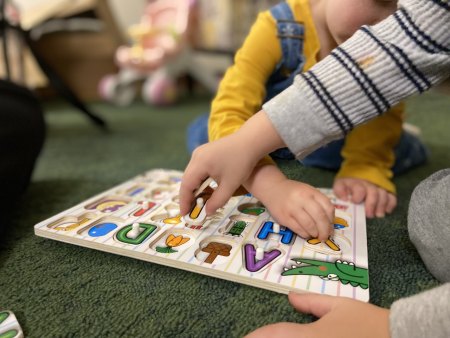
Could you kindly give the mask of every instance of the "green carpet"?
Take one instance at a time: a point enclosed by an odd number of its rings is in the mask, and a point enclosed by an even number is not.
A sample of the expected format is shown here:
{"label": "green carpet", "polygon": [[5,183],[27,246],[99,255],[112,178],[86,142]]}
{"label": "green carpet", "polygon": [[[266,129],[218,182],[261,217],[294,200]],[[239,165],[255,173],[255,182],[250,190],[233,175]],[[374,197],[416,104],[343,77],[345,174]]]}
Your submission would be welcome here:
{"label": "green carpet", "polygon": [[[95,128],[80,114],[59,103],[47,105],[48,138],[31,184],[6,234],[0,241],[0,308],[12,310],[16,315],[27,337],[238,337],[263,325],[280,321],[309,322],[312,318],[297,313],[291,308],[285,295],[128,258],[36,237],[33,230],[33,225],[90,197],[147,170],[154,168],[183,169],[189,160],[185,147],[185,127],[192,118],[208,110],[208,99],[186,99],[177,106],[164,109],[155,109],[138,103],[126,109],[100,104],[92,106],[109,121],[111,133],[103,133]],[[414,186],[436,170],[450,166],[450,136],[448,129],[450,97],[434,93],[411,99],[408,106],[408,120],[422,128],[424,140],[432,152],[430,163],[396,179],[399,195],[399,205],[394,214],[384,219],[368,221],[369,264],[371,301],[375,304],[387,307],[395,300],[435,286],[439,283],[428,273],[408,238],[406,227],[406,213],[410,195]],[[282,166],[288,175],[317,186],[331,186],[333,173],[315,169],[304,169],[294,162],[282,162]]]}

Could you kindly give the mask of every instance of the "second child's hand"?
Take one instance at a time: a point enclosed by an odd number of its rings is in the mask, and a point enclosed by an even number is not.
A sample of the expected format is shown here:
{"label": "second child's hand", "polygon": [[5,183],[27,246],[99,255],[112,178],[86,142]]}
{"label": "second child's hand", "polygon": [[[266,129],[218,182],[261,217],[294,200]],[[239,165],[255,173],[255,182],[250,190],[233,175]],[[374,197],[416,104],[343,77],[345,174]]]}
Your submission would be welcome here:
{"label": "second child's hand", "polygon": [[258,159],[254,160],[248,156],[240,138],[238,134],[233,134],[219,140],[205,144],[199,147],[193,152],[191,160],[185,170],[181,184],[180,191],[180,212],[183,216],[189,212],[194,199],[194,191],[209,177],[215,180],[218,185],[206,204],[206,214],[210,215],[225,204],[233,194],[247,178],[250,174]]}
{"label": "second child's hand", "polygon": [[180,211],[182,215],[188,214],[194,198],[194,192],[209,176],[217,182],[218,187],[206,204],[206,212],[209,216],[225,204],[233,194],[250,175],[259,160],[264,156],[274,150],[284,146],[283,142],[265,113],[261,111],[251,118],[235,133],[210,143],[200,146],[194,151],[191,159],[185,170],[180,189]]}

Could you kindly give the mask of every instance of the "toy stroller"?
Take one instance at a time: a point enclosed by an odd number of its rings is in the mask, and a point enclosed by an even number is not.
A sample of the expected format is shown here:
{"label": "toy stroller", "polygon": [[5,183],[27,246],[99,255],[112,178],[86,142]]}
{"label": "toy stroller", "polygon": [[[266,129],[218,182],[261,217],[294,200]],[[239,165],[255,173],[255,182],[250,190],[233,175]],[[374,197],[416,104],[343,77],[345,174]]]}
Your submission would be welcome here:
{"label": "toy stroller", "polygon": [[101,97],[119,105],[127,105],[134,99],[137,93],[137,82],[145,81],[142,87],[142,98],[149,103],[160,105],[173,103],[177,97],[176,78],[182,73],[186,73],[188,61],[186,60],[189,56],[188,35],[191,28],[191,16],[195,0],[158,0],[148,4],[140,24],[130,27],[129,33],[133,41],[132,46],[121,46],[116,53],[116,60],[120,70],[117,75],[108,75],[100,81],[99,90]]}

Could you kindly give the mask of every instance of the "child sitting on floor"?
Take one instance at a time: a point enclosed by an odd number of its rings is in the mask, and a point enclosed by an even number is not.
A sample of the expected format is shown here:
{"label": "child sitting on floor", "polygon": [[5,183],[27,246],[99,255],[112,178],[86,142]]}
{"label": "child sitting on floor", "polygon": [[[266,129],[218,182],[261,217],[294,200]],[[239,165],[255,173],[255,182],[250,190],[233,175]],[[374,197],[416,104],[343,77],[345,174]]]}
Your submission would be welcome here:
{"label": "child sitting on floor", "polygon": [[[191,151],[199,145],[208,141],[207,132],[211,141],[217,140],[235,132],[269,100],[291,85],[295,76],[306,71],[354,33],[361,25],[376,23],[395,11],[397,1],[364,0],[356,3],[352,0],[337,1],[325,0],[287,0],[260,14],[236,57],[234,65],[227,71],[213,102],[207,131],[207,117],[200,117],[188,129],[188,145]],[[318,150],[301,160],[304,165],[338,170],[333,188],[338,198],[345,199],[351,194],[355,203],[365,201],[367,217],[383,217],[396,207],[395,187],[391,180],[393,176],[425,161],[426,151],[418,139],[402,131],[403,107],[402,103],[375,120],[350,132],[344,140],[336,141]],[[317,237],[322,232],[313,230],[317,217],[324,219],[323,213],[311,214],[294,204],[290,211],[286,205],[276,204],[276,196],[286,196],[297,191],[298,182],[288,181],[278,169],[271,157],[267,156],[258,163],[261,168],[259,174],[252,177],[243,185],[267,206],[276,220],[296,231],[303,237]],[[333,105],[333,101],[311,75],[308,79],[316,91],[323,95],[325,104]],[[272,158],[293,159],[293,155],[286,149],[279,149],[271,154]],[[333,117],[338,124],[348,125],[349,121],[337,112]],[[360,62],[360,67],[367,67],[373,61],[369,56]],[[318,197],[320,205],[327,205],[327,201]],[[310,224],[303,227],[296,227],[297,223]]]}

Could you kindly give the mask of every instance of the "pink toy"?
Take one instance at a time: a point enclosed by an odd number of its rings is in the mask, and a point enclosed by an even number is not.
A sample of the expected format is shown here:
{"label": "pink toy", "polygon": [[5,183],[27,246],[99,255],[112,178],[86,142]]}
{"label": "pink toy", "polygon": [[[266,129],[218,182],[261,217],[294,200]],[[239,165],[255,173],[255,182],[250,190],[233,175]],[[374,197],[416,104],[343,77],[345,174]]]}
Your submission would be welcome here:
{"label": "pink toy", "polygon": [[116,60],[120,70],[118,74],[112,74],[104,77],[99,84],[99,90],[101,97],[118,105],[127,105],[135,98],[137,91],[137,82],[144,82],[141,91],[142,97],[147,103],[155,105],[167,105],[176,102],[178,94],[177,78],[181,75],[187,74],[213,93],[215,92],[222,76],[226,70],[232,63],[232,53],[193,50],[190,39],[193,29],[193,14],[196,7],[196,0],[157,0],[148,4],[140,24],[130,27],[129,32],[133,42],[131,46],[123,46],[118,49],[116,55]]}
{"label": "pink toy", "polygon": [[119,66],[124,67],[132,67],[144,71],[154,71],[162,66],[175,56],[180,54],[187,41],[188,25],[192,4],[192,0],[159,0],[149,4],[147,8],[140,24],[134,25],[129,28],[129,33],[134,42],[131,47],[123,46],[118,49],[116,56]]}
{"label": "pink toy", "polygon": [[191,28],[191,17],[194,6],[194,0],[157,0],[149,3],[139,24],[130,27],[129,34],[133,42],[131,46],[121,46],[116,53],[116,60],[120,70],[117,75],[109,75],[103,78],[99,85],[99,92],[102,97],[115,103],[121,105],[129,104],[134,98],[136,94],[136,82],[144,80],[145,82],[142,88],[143,99],[150,103],[161,105],[173,103],[177,97],[176,78],[181,72],[186,72],[188,40],[188,35]]}

